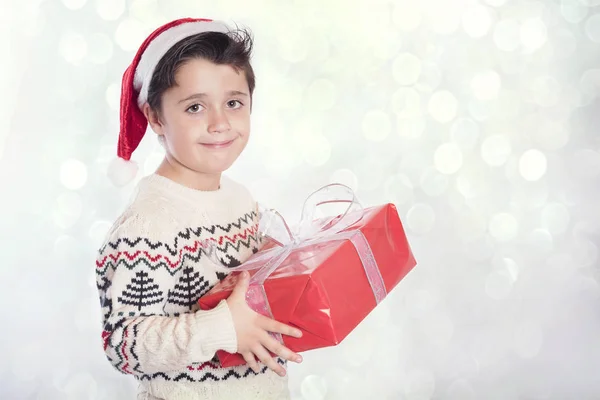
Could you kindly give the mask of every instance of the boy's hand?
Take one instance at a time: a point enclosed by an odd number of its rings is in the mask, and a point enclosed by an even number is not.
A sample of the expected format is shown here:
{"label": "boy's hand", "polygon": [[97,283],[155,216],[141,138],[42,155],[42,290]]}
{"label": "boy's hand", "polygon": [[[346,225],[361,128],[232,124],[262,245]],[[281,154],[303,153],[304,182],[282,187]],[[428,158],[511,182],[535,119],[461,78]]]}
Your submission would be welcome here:
{"label": "boy's hand", "polygon": [[227,301],[233,320],[237,338],[238,351],[253,370],[258,373],[259,369],[255,357],[281,376],[285,376],[285,369],[274,360],[269,351],[284,359],[298,363],[302,361],[301,356],[291,351],[269,335],[269,331],[295,337],[301,337],[302,333],[299,330],[259,314],[254,311],[247,305],[245,297],[249,284],[249,275],[245,270],[240,276],[233,291]]}

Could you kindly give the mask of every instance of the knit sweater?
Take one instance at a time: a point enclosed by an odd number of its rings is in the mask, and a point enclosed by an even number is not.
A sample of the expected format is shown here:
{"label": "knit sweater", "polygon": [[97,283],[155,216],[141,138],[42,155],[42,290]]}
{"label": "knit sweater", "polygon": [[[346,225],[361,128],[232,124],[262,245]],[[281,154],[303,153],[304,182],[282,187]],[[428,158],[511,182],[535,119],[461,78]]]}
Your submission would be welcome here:
{"label": "knit sweater", "polygon": [[[111,228],[96,260],[96,276],[103,316],[102,344],[108,360],[121,373],[133,375],[139,382],[139,398],[173,400],[216,399],[289,399],[287,378],[279,376],[261,363],[258,374],[246,365],[229,368],[221,367],[215,355],[216,350],[237,351],[237,339],[230,311],[225,300],[209,311],[198,310],[197,300],[228,274],[229,268],[237,266],[260,248],[256,202],[245,187],[226,176],[222,176],[219,189],[214,191],[200,191],[179,184],[156,173],[141,179],[131,203]],[[207,241],[217,244],[211,258]],[[277,362],[285,366],[284,360],[278,358]]]}

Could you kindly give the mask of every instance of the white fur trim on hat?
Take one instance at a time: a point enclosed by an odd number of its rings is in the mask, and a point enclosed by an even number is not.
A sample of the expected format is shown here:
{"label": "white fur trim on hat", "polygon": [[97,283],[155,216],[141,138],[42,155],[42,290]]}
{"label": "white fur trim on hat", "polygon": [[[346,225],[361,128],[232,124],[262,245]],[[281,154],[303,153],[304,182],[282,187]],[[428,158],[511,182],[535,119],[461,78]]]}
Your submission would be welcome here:
{"label": "white fur trim on hat", "polygon": [[230,31],[229,27],[225,23],[218,21],[200,21],[180,24],[171,28],[157,36],[147,47],[143,54],[135,71],[134,80],[134,88],[139,91],[137,102],[140,109],[147,101],[149,84],[157,64],[170,48],[181,40],[193,35],[204,32],[219,32],[226,33]]}

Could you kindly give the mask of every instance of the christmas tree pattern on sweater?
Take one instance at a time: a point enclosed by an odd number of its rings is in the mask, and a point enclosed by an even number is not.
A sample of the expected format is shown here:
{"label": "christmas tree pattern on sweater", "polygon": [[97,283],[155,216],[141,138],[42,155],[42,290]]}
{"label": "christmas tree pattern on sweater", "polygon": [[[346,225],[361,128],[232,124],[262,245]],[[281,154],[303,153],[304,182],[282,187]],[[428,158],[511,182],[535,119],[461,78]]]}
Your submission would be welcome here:
{"label": "christmas tree pattern on sweater", "polygon": [[[170,371],[147,372],[141,369],[136,338],[144,319],[160,316],[176,317],[198,309],[197,300],[227,275],[223,272],[206,270],[201,265],[209,255],[205,241],[208,232],[216,244],[217,257],[225,268],[238,266],[259,248],[258,227],[258,214],[253,211],[243,215],[232,223],[181,229],[174,236],[173,240],[168,242],[138,235],[127,235],[126,230],[117,237],[113,237],[100,249],[96,264],[97,282],[104,318],[103,344],[107,357],[116,369],[126,374],[131,374],[140,380],[155,380],[199,382],[241,379],[266,373],[268,368],[264,365],[258,374],[247,366],[222,368],[216,358],[206,362],[189,364],[178,370]],[[110,296],[107,292],[115,288],[110,283],[118,272],[120,280],[126,274],[128,283],[117,293]],[[286,364],[284,360],[276,359],[281,364]]]}

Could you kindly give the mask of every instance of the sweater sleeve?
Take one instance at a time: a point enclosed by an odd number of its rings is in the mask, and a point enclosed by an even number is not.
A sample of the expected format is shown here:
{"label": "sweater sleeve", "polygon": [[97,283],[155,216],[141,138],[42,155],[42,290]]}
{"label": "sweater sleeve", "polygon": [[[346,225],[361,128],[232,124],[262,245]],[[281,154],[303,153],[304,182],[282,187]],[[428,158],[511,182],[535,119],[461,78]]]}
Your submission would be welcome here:
{"label": "sweater sleeve", "polygon": [[236,333],[227,303],[223,301],[212,310],[184,313],[177,316],[167,316],[164,310],[168,292],[174,286],[173,273],[180,266],[183,257],[181,249],[140,234],[139,226],[143,223],[140,217],[134,215],[117,222],[109,234],[107,240],[98,253],[96,264],[96,275],[103,315],[103,328],[102,335],[104,351],[111,364],[122,373],[140,376],[182,369],[193,364],[210,360],[218,349],[234,353],[237,349]]}

